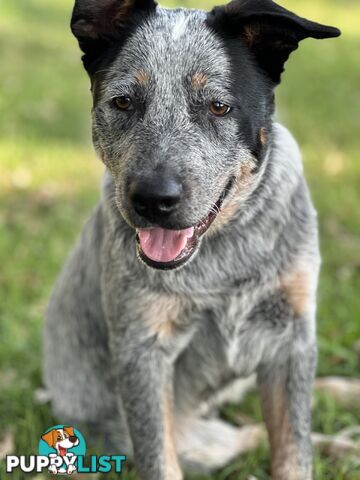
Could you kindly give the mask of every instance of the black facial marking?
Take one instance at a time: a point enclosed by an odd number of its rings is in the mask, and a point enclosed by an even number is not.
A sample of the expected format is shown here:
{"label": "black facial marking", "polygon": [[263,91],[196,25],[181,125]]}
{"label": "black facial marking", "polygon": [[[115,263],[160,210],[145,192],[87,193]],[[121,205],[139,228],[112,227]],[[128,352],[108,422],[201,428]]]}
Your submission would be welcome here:
{"label": "black facial marking", "polygon": [[267,132],[271,132],[272,115],[274,110],[274,97],[270,81],[260,72],[254,63],[246,47],[237,40],[229,37],[227,35],[217,32],[225,46],[228,55],[230,59],[232,74],[232,96],[237,99],[237,107],[233,113],[236,119],[238,128],[238,137],[250,151],[257,161],[260,166],[266,152],[266,146],[262,145],[259,139],[259,132],[261,128],[266,128]]}

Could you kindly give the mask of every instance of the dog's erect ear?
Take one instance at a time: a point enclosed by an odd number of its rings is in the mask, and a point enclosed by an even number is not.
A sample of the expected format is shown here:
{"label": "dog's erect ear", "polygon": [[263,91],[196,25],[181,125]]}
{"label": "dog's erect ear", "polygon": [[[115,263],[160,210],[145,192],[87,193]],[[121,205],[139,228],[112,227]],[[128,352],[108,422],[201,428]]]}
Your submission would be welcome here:
{"label": "dog's erect ear", "polygon": [[55,446],[57,439],[57,431],[53,429],[45,434],[41,437],[48,445],[49,446],[53,448]]}
{"label": "dog's erect ear", "polygon": [[309,37],[321,39],[339,36],[341,32],[336,28],[319,24],[300,17],[275,3],[271,0],[235,0],[224,6],[216,7],[208,14],[207,23],[217,31],[239,38],[248,46],[260,66],[270,77],[275,84],[279,84],[281,75],[284,69],[284,65],[292,51],[296,50],[300,41]]}
{"label": "dog's erect ear", "polygon": [[73,427],[65,426],[63,428],[66,433],[68,433],[69,436],[75,436],[74,429]]}
{"label": "dog's erect ear", "polygon": [[129,26],[136,14],[147,14],[155,10],[156,4],[154,0],[76,0],[71,19],[71,29],[78,41],[81,49],[85,54],[83,58],[85,68],[89,69],[91,65],[103,51],[113,43],[121,39],[124,34],[124,30]]}

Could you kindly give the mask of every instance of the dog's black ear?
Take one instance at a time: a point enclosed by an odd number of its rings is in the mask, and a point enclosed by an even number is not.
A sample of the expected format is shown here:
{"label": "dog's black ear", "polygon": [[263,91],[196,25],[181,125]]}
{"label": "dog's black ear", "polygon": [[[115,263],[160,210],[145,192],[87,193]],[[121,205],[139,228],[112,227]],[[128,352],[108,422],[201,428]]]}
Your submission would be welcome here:
{"label": "dog's black ear", "polygon": [[97,59],[106,48],[123,38],[126,31],[134,18],[149,14],[156,9],[156,4],[154,0],[76,0],[71,19],[71,29],[74,35],[78,40],[80,48],[85,54],[83,58],[85,68],[91,72]]}
{"label": "dog's black ear", "polygon": [[340,36],[341,32],[336,28],[319,24],[300,17],[275,3],[271,0],[235,0],[224,6],[215,7],[208,15],[207,23],[216,30],[234,37],[239,37],[250,49],[261,67],[270,77],[272,81],[278,84],[286,62],[290,54],[298,48],[298,43],[302,40],[309,37],[320,39]]}

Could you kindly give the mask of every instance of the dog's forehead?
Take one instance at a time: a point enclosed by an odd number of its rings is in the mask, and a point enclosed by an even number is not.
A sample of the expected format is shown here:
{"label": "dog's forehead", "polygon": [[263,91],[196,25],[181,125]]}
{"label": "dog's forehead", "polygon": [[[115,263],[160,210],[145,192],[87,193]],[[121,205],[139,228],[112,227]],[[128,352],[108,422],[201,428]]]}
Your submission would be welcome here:
{"label": "dog's forehead", "polygon": [[149,74],[157,80],[166,78],[168,82],[181,80],[185,75],[200,72],[205,74],[210,81],[222,84],[229,78],[230,65],[226,50],[220,38],[206,24],[206,12],[197,10],[183,9],[170,10],[159,8],[156,13],[139,26],[128,39],[110,70],[113,79],[118,74],[132,76],[141,71]]}

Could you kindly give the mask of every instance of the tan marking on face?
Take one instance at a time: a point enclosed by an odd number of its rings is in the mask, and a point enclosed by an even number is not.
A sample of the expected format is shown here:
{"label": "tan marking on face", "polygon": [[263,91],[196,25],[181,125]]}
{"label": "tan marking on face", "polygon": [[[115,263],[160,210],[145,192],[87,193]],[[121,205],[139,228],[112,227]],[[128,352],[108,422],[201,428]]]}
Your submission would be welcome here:
{"label": "tan marking on face", "polygon": [[150,74],[143,70],[139,70],[135,75],[135,78],[139,85],[143,86],[147,86],[148,85],[150,80]]}
{"label": "tan marking on face", "polygon": [[237,211],[242,200],[244,200],[248,195],[252,185],[254,176],[252,172],[255,167],[255,163],[252,159],[242,163],[242,164],[234,186],[232,188],[232,192],[230,192],[231,197],[230,198],[221,209],[209,230],[209,232],[213,233],[222,229],[233,217]]}
{"label": "tan marking on face", "polygon": [[267,141],[267,132],[265,127],[263,127],[260,129],[259,136],[260,142],[263,147],[266,145]]}
{"label": "tan marking on face", "polygon": [[163,407],[164,421],[164,444],[165,472],[165,476],[166,480],[180,480],[183,478],[181,470],[178,461],[175,444],[174,427],[172,399],[171,395],[167,392],[165,395]]}
{"label": "tan marking on face", "polygon": [[315,300],[315,289],[314,280],[317,276],[315,269],[308,265],[299,265],[292,270],[281,277],[280,282],[280,288],[294,312],[298,316],[304,316],[309,310]]}
{"label": "tan marking on face", "polygon": [[167,342],[174,336],[181,320],[181,316],[184,306],[184,301],[180,295],[174,295],[158,294],[160,295],[155,295],[149,300],[147,312],[145,312],[146,318],[145,320],[147,325],[152,333],[157,335],[160,342]]}
{"label": "tan marking on face", "polygon": [[204,86],[207,83],[208,77],[205,73],[201,72],[199,72],[194,74],[191,81],[193,88],[200,88]]}
{"label": "tan marking on face", "polygon": [[262,404],[264,417],[269,436],[272,462],[272,478],[279,480],[307,480],[308,478],[299,464],[298,448],[295,442],[289,415],[289,409],[288,400],[286,394],[280,386],[267,389],[262,396]]}

